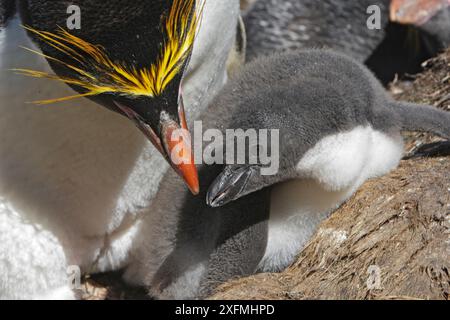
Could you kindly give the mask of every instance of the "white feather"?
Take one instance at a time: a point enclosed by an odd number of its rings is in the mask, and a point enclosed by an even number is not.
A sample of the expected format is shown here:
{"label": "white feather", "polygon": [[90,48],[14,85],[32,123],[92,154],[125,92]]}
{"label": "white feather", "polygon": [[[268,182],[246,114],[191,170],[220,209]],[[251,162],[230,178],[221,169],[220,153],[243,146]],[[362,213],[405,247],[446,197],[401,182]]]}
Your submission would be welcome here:
{"label": "white feather", "polygon": [[296,167],[300,178],[273,188],[268,243],[265,255],[260,265],[260,269],[264,271],[278,271],[288,266],[314,233],[321,221],[351,196],[367,179],[386,174],[398,165],[403,153],[403,140],[399,134],[391,134],[377,131],[370,127],[357,127],[351,131],[325,137],[306,153]]}

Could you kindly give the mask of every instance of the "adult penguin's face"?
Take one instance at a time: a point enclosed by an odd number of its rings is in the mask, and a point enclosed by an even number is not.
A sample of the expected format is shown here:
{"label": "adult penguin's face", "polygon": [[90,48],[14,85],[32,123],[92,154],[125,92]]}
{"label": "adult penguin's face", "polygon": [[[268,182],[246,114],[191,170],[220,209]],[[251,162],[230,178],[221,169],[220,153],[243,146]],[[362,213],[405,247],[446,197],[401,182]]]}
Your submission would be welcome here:
{"label": "adult penguin's face", "polygon": [[42,51],[56,75],[43,73],[38,70],[17,69],[23,74],[36,77],[51,79],[64,82],[80,93],[70,97],[52,97],[39,103],[53,103],[81,97],[86,97],[109,109],[124,115],[135,123],[186,182],[191,191],[195,194],[199,191],[198,178],[185,117],[181,88],[182,80],[191,55],[197,29],[199,25],[202,5],[200,0],[111,0],[107,1],[85,0],[70,1],[70,5],[77,5],[80,9],[80,29],[66,30],[67,20],[71,15],[68,11],[68,2],[61,0],[30,0],[21,2],[20,8],[23,24]]}

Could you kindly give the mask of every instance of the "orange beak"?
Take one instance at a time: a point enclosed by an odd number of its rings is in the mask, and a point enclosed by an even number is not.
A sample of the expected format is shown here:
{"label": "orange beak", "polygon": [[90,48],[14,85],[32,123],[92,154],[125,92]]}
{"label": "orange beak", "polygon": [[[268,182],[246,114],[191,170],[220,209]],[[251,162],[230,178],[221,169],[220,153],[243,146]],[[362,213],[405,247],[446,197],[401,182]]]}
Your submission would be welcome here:
{"label": "orange beak", "polygon": [[191,145],[191,136],[188,129],[182,102],[180,104],[178,112],[179,114],[180,124],[173,120],[169,119],[160,119],[160,136],[158,136],[152,128],[132,109],[118,102],[114,102],[117,106],[127,117],[133,121],[136,125],[147,137],[150,141],[165,158],[171,166],[180,176],[185,182],[191,192],[196,196],[199,192],[199,184],[198,173],[195,164],[193,152]]}
{"label": "orange beak", "polygon": [[392,0],[390,8],[390,17],[391,21],[403,24],[410,24],[419,26],[425,23],[441,10],[445,8],[450,5],[450,0]]}
{"label": "orange beak", "polygon": [[174,170],[181,176],[192,193],[195,195],[199,194],[199,182],[198,173],[196,168],[192,149],[191,136],[187,128],[186,121],[183,114],[183,118],[180,113],[180,119],[182,123],[181,129],[176,122],[172,121],[163,122],[161,132],[163,146],[169,162]]}

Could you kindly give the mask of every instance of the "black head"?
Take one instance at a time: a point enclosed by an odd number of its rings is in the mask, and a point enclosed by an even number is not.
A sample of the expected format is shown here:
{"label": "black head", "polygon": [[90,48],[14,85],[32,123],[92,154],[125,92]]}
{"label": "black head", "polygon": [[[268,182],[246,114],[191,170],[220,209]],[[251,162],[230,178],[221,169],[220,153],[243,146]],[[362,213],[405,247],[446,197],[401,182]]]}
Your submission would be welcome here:
{"label": "black head", "polygon": [[[198,181],[197,172],[194,164],[181,95],[181,83],[191,55],[195,36],[200,19],[199,0],[139,0],[135,1],[121,0],[100,1],[90,0],[77,0],[69,2],[60,0],[30,0],[21,2],[20,9],[23,23],[29,34],[38,45],[57,76],[32,70],[20,69],[18,71],[30,76],[52,79],[66,83],[80,94],[70,97],[52,97],[40,103],[58,102],[81,97],[86,97],[107,108],[128,117],[137,125],[183,178],[194,193],[198,193]],[[81,29],[67,30],[67,20],[72,14],[67,13],[69,5],[76,5],[80,8]],[[176,129],[183,129],[185,135],[179,135],[173,140],[172,135]],[[177,152],[172,152],[177,145]]]}

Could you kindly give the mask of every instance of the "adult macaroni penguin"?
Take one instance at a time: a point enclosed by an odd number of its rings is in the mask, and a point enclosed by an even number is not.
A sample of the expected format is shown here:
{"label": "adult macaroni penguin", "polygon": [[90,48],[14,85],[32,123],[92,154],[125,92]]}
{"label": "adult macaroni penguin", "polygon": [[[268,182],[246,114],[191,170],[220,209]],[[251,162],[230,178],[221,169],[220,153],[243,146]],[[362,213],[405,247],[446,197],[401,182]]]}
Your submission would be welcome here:
{"label": "adult macaroni penguin", "polygon": [[[175,128],[185,128],[198,117],[227,79],[226,65],[234,43],[240,5],[237,0],[204,1],[184,0],[96,1],[26,0],[21,1],[1,0],[0,51],[0,198],[0,298],[16,299],[45,298],[75,298],[74,291],[67,280],[67,272],[79,268],[82,273],[116,270],[128,264],[130,250],[141,216],[153,214],[148,209],[158,188],[161,178],[170,166],[158,150],[170,161],[171,142],[167,139]],[[196,173],[193,164],[172,165],[186,181],[192,190],[196,192]],[[81,30],[67,28],[67,20],[72,14],[68,7],[74,5],[80,8]],[[144,132],[145,136],[129,122],[116,114],[127,116]]]}

